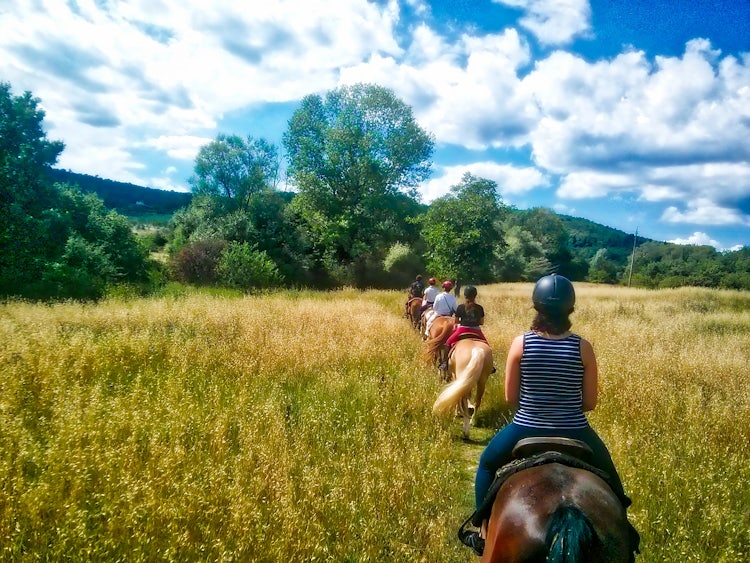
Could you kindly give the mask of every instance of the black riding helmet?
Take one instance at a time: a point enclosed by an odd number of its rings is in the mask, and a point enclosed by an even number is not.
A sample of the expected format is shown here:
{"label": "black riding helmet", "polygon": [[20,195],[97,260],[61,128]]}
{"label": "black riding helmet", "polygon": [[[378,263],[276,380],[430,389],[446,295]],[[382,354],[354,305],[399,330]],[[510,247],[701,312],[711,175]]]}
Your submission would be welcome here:
{"label": "black riding helmet", "polygon": [[552,274],[543,277],[538,280],[533,291],[532,298],[535,307],[551,312],[568,313],[573,310],[575,302],[575,292],[572,283],[566,277],[556,274]]}
{"label": "black riding helmet", "polygon": [[469,285],[464,288],[464,297],[468,299],[475,299],[477,295],[477,291],[476,287]]}

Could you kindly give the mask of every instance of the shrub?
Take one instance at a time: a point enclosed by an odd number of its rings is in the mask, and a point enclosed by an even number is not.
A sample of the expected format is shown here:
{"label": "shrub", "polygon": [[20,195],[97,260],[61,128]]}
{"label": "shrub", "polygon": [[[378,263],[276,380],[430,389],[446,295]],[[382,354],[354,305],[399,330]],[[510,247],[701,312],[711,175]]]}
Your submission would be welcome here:
{"label": "shrub", "polygon": [[171,260],[171,267],[174,277],[179,281],[201,285],[217,282],[217,269],[221,255],[227,246],[225,241],[217,239],[207,239],[193,242],[183,247]]}
{"label": "shrub", "polygon": [[219,282],[228,287],[246,290],[254,288],[265,288],[279,285],[282,279],[276,266],[264,251],[258,251],[256,247],[247,243],[240,243],[234,242],[225,248],[219,259],[217,270]]}
{"label": "shrub", "polygon": [[391,287],[402,287],[408,285],[413,279],[415,274],[424,271],[425,267],[422,257],[417,254],[408,246],[402,243],[395,243],[390,248],[383,262],[383,269],[389,276]]}

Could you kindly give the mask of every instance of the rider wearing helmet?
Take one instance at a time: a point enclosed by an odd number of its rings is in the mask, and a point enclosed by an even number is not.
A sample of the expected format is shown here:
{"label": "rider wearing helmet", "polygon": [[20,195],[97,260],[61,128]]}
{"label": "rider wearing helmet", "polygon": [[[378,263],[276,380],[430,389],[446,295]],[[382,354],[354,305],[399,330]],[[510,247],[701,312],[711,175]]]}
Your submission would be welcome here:
{"label": "rider wearing helmet", "polygon": [[480,325],[484,324],[484,310],[482,306],[476,303],[477,291],[476,287],[469,285],[464,290],[464,294],[465,302],[458,305],[454,316],[457,322],[457,326],[453,332],[448,338],[445,343],[447,353],[444,362],[440,364],[439,369],[447,369],[447,363],[451,353],[451,349],[454,344],[460,340],[466,338],[476,338],[488,342],[482,331]]}
{"label": "rider wearing helmet", "polygon": [[453,283],[449,280],[445,280],[442,285],[443,291],[436,296],[433,305],[433,309],[438,316],[453,316],[457,308],[457,302],[455,296],[450,292],[453,287]]}
{"label": "rider wearing helmet", "polygon": [[[625,494],[621,481],[606,446],[589,423],[584,413],[595,409],[598,392],[598,371],[596,358],[592,345],[577,334],[570,332],[571,322],[568,316],[574,311],[575,293],[572,282],[556,273],[537,280],[531,299],[536,313],[529,330],[514,339],[508,352],[505,380],[506,401],[517,408],[513,420],[494,436],[481,455],[475,477],[475,502],[478,510],[481,506],[498,469],[511,461],[513,447],[521,438],[558,436],[584,441],[593,451],[591,464],[609,474],[611,487],[626,508],[632,502]],[[472,532],[462,537],[462,541],[477,553],[481,553],[485,547],[480,532]],[[639,535],[631,525],[631,549],[638,552]],[[477,526],[483,523],[474,521]]]}
{"label": "rider wearing helmet", "polygon": [[423,295],[424,289],[424,285],[422,281],[422,275],[420,274],[416,276],[415,281],[410,284],[408,292],[408,296],[405,304],[405,308],[404,317],[408,317],[409,304],[411,300],[417,298],[421,299]]}
{"label": "rider wearing helmet", "polygon": [[423,294],[423,302],[421,310],[423,314],[425,310],[433,306],[434,301],[436,297],[440,291],[436,285],[436,279],[432,276],[428,281],[428,285]]}
{"label": "rider wearing helmet", "polygon": [[482,340],[487,341],[480,327],[484,322],[484,310],[482,306],[476,303],[477,291],[476,287],[470,285],[465,287],[464,292],[465,302],[458,305],[455,314],[456,320],[458,324],[456,329],[446,341],[446,345],[451,346],[463,337],[474,336]]}

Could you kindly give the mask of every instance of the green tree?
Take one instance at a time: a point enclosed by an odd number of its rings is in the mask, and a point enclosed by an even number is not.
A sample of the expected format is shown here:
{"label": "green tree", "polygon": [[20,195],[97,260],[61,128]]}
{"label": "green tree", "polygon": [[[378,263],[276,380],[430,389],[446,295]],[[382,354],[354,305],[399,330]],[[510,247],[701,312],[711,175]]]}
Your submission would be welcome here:
{"label": "green tree", "polygon": [[246,290],[271,287],[277,285],[281,282],[281,277],[275,264],[264,251],[261,251],[247,243],[235,243],[230,244],[223,252],[219,260],[217,271],[220,282],[229,287]]}
{"label": "green tree", "polygon": [[359,84],[330,91],[324,98],[317,95],[306,96],[293,115],[283,139],[288,159],[288,174],[300,192],[293,202],[305,224],[316,254],[331,267],[365,261],[374,255],[383,258],[391,244],[415,234],[407,219],[417,208],[415,187],[429,175],[434,140],[417,123],[410,108],[386,88],[368,84]]}
{"label": "green tree", "polygon": [[498,270],[495,257],[500,254],[504,246],[501,223],[506,208],[502,205],[496,183],[490,180],[475,177],[467,172],[459,184],[452,186],[449,194],[433,201],[427,212],[421,219],[423,237],[427,245],[427,268],[441,277],[481,283],[494,281]]}
{"label": "green tree", "polygon": [[252,196],[268,188],[275,188],[278,180],[279,166],[278,153],[275,146],[263,139],[255,139],[249,135],[245,141],[240,136],[219,134],[216,139],[201,148],[195,160],[194,175],[190,180],[195,195],[206,195],[224,201],[229,209],[247,210]]}
{"label": "green tree", "polygon": [[534,238],[532,234],[518,225],[512,224],[504,224],[504,238],[505,244],[498,253],[498,278],[504,281],[534,281],[549,271],[550,263],[546,258],[541,243]]}
{"label": "green tree", "polygon": [[609,258],[607,249],[601,248],[596,253],[590,262],[588,276],[589,281],[593,282],[613,284],[618,282],[619,266]]}
{"label": "green tree", "polygon": [[[572,279],[577,279],[571,267],[572,255],[569,242],[569,234],[562,219],[550,209],[542,208],[534,208],[514,215],[514,222],[532,234],[533,238],[541,245],[544,255],[551,265],[551,269]],[[543,275],[551,272],[547,271],[539,275]]]}
{"label": "green tree", "polygon": [[55,196],[55,191],[49,178],[50,167],[55,164],[64,147],[63,142],[47,140],[42,124],[45,114],[38,106],[40,101],[27,92],[19,96],[12,95],[10,84],[0,81],[0,295],[18,294],[30,280],[38,280],[42,274],[49,257],[60,250],[64,240],[60,240],[56,227],[55,217],[46,212]]}
{"label": "green tree", "polygon": [[125,217],[106,209],[101,200],[92,194],[85,195],[75,186],[53,184],[49,171],[63,148],[63,143],[48,141],[42,128],[43,112],[36,107],[39,101],[28,93],[17,97],[11,96],[9,84],[0,83],[0,294],[39,298],[95,298],[101,296],[107,286],[116,283],[145,281],[148,265],[145,248],[138,242]]}

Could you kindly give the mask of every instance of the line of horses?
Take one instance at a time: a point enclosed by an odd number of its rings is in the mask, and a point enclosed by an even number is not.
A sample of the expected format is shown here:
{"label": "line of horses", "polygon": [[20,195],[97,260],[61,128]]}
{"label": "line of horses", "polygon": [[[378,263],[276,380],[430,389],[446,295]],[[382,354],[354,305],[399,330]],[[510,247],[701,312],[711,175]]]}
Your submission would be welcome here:
{"label": "line of horses", "polygon": [[438,415],[449,414],[455,412],[463,418],[463,438],[469,440],[470,426],[481,404],[487,381],[494,367],[491,347],[483,340],[471,338],[462,339],[455,343],[450,357],[444,344],[455,328],[454,317],[438,316],[429,308],[422,312],[422,299],[413,297],[408,303],[407,316],[414,329],[419,332],[424,341],[423,357],[438,368],[440,379],[447,384],[438,397],[433,407],[433,412]]}
{"label": "line of horses", "polygon": [[[632,563],[634,559],[625,509],[605,480],[594,472],[553,461],[522,470],[507,478],[497,490],[489,516],[483,523],[486,539],[480,563],[515,563],[545,561],[549,563]],[[487,381],[493,369],[492,348],[480,339],[462,339],[455,343],[450,357],[446,358],[445,341],[454,329],[453,317],[429,317],[422,313],[422,299],[414,298],[408,304],[408,320],[424,340],[424,359],[437,367],[447,358],[446,369],[439,370],[440,380],[446,383],[433,405],[435,415],[460,415],[463,420],[463,437],[468,440],[470,426],[481,404]],[[459,532],[459,536],[465,532],[466,522]]]}

